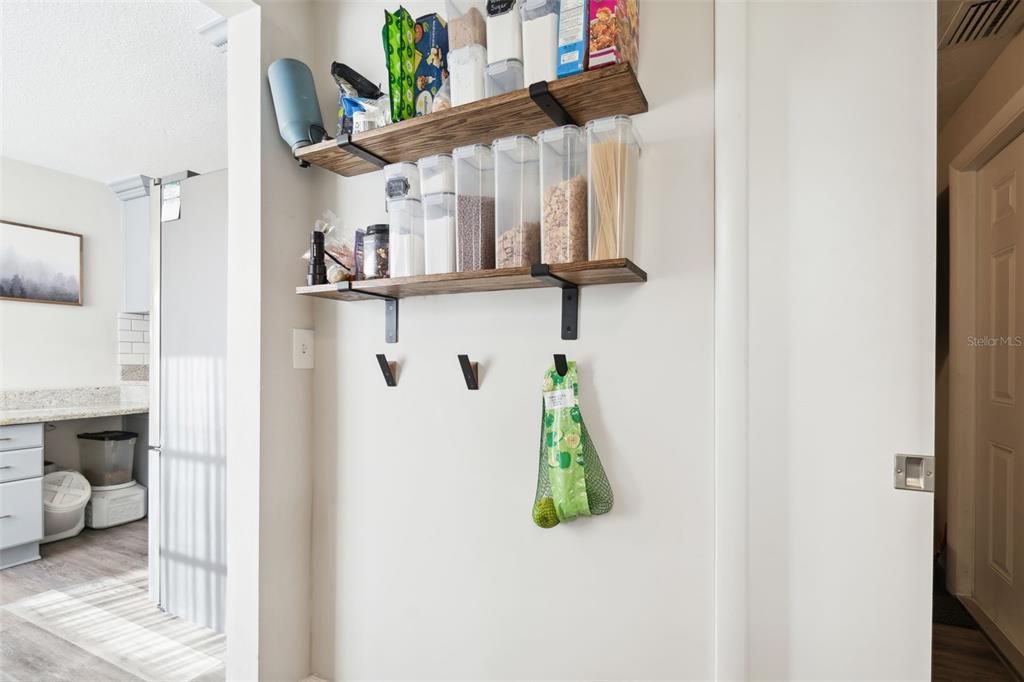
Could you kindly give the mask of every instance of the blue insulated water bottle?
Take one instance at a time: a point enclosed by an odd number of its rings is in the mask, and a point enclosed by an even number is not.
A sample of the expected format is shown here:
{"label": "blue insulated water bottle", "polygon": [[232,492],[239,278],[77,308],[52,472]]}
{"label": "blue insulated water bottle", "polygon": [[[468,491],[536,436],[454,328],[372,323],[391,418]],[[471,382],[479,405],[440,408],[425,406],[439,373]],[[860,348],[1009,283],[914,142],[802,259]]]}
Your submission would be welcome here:
{"label": "blue insulated water bottle", "polygon": [[299,60],[288,58],[282,58],[273,62],[268,69],[268,78],[281,137],[290,147],[293,153],[300,148],[322,140],[326,135],[317,98],[312,74],[308,66]]}

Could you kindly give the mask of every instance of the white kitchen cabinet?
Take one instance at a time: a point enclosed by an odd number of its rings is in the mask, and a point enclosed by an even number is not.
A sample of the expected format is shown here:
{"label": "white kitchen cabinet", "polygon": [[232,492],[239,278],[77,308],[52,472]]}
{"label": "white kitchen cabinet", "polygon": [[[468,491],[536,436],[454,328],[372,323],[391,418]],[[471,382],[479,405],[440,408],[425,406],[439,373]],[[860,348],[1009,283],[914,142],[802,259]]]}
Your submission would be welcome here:
{"label": "white kitchen cabinet", "polygon": [[43,424],[0,426],[0,568],[5,568],[39,558],[39,542],[43,537],[42,477],[43,461]]}
{"label": "white kitchen cabinet", "polygon": [[150,234],[151,222],[156,216],[151,203],[151,188],[152,178],[144,175],[136,175],[111,184],[110,188],[122,202],[122,290],[121,313],[148,313],[150,308]]}
{"label": "white kitchen cabinet", "polygon": [[123,242],[123,274],[121,311],[131,313],[148,313],[150,306],[150,278],[149,255],[150,233],[150,196],[144,196],[123,202],[123,222],[122,226]]}

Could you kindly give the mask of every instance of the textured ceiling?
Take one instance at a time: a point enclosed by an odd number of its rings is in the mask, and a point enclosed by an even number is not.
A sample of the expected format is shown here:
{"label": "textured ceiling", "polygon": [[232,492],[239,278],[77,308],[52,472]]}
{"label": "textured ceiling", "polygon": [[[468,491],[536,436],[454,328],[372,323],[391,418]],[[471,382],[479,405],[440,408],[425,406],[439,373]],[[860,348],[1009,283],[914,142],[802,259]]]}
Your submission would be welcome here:
{"label": "textured ceiling", "polygon": [[106,182],[141,173],[154,176],[168,175],[187,168],[202,172],[226,167],[226,56],[211,45],[196,29],[219,15],[195,0],[148,0],[84,1],[0,0],[0,108],[0,155]]}
{"label": "textured ceiling", "polygon": [[[983,40],[961,47],[938,50],[938,130],[942,129],[958,108],[973,90],[988,69],[1013,38],[1015,32],[1007,31],[999,37]],[[940,40],[955,17],[958,7],[966,3],[962,0],[938,0],[938,36]],[[1024,11],[1023,7],[1016,11]]]}

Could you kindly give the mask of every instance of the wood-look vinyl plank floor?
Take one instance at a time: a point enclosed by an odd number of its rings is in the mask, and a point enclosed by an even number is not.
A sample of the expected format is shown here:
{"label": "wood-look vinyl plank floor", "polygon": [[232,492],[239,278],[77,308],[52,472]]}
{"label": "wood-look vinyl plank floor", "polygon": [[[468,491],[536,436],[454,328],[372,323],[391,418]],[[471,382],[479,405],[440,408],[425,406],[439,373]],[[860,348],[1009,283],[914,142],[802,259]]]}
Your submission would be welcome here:
{"label": "wood-look vinyl plank floor", "polygon": [[937,682],[992,682],[997,681],[1012,682],[1016,679],[1003,663],[980,630],[937,624],[933,624],[932,669],[932,681]]}
{"label": "wood-look vinyl plank floor", "polygon": [[[84,529],[80,536],[41,546],[42,559],[0,572],[0,682],[82,682],[103,680],[133,682],[146,678],[169,677],[168,670],[202,682],[224,680],[223,664],[196,677],[186,671],[223,658],[223,639],[169,616],[145,601],[148,538],[148,523],[143,520],[122,526],[103,530]],[[161,647],[169,655],[177,650],[177,665],[155,650],[151,668],[139,664],[138,655],[125,657],[124,647],[118,647],[119,640],[103,639],[104,633],[133,632],[150,648]],[[84,630],[59,617],[65,608],[73,608],[85,618],[93,618],[95,623]]]}
{"label": "wood-look vinyl plank floor", "polygon": [[148,521],[144,519],[122,526],[101,530],[85,529],[78,536],[40,546],[41,559],[0,571],[0,606],[49,590],[60,590],[101,578],[118,575],[134,570],[147,569]]}

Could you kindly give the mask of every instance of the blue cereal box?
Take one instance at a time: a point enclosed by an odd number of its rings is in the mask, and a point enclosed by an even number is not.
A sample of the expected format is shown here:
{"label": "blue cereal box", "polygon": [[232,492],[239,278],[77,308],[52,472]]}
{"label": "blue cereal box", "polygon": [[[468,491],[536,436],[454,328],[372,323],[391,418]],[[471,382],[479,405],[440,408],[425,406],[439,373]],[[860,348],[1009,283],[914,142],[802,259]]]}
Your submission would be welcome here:
{"label": "blue cereal box", "polygon": [[587,68],[589,15],[588,10],[588,0],[561,0],[558,28],[558,61],[556,71],[558,78],[570,76],[583,72]]}
{"label": "blue cereal box", "polygon": [[422,16],[415,21],[415,60],[414,64],[415,74],[414,90],[415,100],[415,115],[419,116],[431,113],[434,97],[448,76],[446,57],[448,52],[448,31],[446,21],[439,15],[435,13]]}

